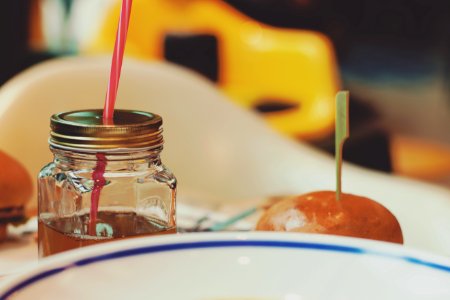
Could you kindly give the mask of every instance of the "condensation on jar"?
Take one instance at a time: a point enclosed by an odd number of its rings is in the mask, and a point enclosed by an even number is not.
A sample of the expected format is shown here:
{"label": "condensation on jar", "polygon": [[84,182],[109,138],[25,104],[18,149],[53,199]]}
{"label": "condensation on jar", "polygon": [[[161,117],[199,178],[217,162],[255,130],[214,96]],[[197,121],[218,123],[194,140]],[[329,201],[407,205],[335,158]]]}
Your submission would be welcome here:
{"label": "condensation on jar", "polygon": [[162,118],[155,114],[140,111],[116,110],[114,116],[114,124],[104,125],[102,119],[102,110],[84,110],[56,114],[51,117],[50,149],[54,157],[53,161],[43,167],[38,176],[39,228],[38,244],[40,258],[49,255],[76,248],[113,240],[143,236],[176,233],[176,178],[161,162],[160,154],[163,148]]}

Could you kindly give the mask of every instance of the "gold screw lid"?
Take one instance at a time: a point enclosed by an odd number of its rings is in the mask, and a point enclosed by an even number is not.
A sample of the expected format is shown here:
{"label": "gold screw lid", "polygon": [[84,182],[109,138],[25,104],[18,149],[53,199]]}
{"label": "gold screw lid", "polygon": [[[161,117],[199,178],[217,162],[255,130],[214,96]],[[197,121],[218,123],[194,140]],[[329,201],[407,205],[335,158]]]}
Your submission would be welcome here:
{"label": "gold screw lid", "polygon": [[51,130],[49,142],[51,146],[58,148],[73,150],[78,150],[92,152],[104,151],[137,150],[151,149],[163,146],[162,125],[162,118],[158,115],[151,113],[141,111],[129,110],[115,110],[114,115],[114,120],[112,125],[105,125],[102,118],[103,110],[98,109],[65,112],[56,114],[51,117]]}

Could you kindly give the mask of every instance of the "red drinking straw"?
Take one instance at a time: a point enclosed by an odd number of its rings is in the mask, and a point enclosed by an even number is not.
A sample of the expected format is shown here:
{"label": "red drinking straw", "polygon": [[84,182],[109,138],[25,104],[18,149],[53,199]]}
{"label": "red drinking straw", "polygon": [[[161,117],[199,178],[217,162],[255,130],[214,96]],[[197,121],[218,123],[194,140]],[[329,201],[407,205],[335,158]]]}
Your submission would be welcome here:
{"label": "red drinking straw", "polygon": [[[131,12],[132,0],[123,0],[122,4],[120,17],[116,37],[115,45],[112,60],[110,76],[107,91],[103,113],[103,124],[113,124],[114,108],[117,94],[121,71],[123,58]],[[106,182],[104,175],[107,163],[105,154],[101,153],[97,153],[97,163],[93,173],[92,179],[94,180],[94,184],[91,196],[90,221],[89,226],[89,234],[95,236],[97,235],[96,230],[97,216],[100,197],[100,194]]]}
{"label": "red drinking straw", "polygon": [[113,120],[114,113],[114,109],[118,88],[121,72],[122,64],[128,29],[131,12],[132,0],[123,0],[122,3],[121,12],[117,31],[115,45],[112,60],[110,75],[106,96],[104,108],[103,113],[103,118],[104,124],[111,124]]}
{"label": "red drinking straw", "polygon": [[96,230],[97,216],[100,197],[100,194],[106,182],[104,175],[106,169],[107,161],[104,153],[97,153],[96,158],[97,156],[97,161],[96,166],[93,173],[92,178],[94,181],[94,185],[91,194],[90,220],[89,225],[89,234],[96,237]]}

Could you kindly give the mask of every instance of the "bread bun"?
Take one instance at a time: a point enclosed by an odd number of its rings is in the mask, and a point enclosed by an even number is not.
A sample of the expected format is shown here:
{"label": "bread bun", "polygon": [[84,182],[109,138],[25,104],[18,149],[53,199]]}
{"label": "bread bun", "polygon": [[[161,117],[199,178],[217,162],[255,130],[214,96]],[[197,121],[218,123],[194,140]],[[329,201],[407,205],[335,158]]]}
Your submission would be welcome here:
{"label": "bread bun", "polygon": [[363,238],[403,244],[403,239],[402,231],[398,221],[390,211],[380,204],[368,198],[358,196],[349,194],[341,194],[341,200],[337,201],[335,195],[335,191],[320,191],[286,199],[276,203],[265,212],[260,219],[256,227],[257,230],[266,231],[279,231],[298,232],[319,233]]}
{"label": "bread bun", "polygon": [[0,241],[6,237],[6,228],[7,223],[21,220],[24,216],[24,206],[29,200],[33,193],[33,186],[31,178],[26,169],[16,160],[0,150],[0,230]]}

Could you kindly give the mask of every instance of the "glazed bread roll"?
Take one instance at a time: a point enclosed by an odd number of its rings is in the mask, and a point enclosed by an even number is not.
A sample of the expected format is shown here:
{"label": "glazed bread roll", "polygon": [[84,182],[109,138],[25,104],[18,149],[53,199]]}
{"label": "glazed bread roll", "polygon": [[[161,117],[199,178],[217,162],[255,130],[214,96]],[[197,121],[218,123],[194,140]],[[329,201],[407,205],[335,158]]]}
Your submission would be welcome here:
{"label": "glazed bread roll", "polygon": [[6,238],[6,225],[11,222],[21,221],[25,216],[25,205],[29,200],[32,195],[33,184],[30,176],[24,167],[16,160],[0,150],[0,242]]}
{"label": "glazed bread roll", "polygon": [[390,211],[380,204],[368,198],[349,194],[341,194],[341,200],[337,201],[335,195],[335,191],[320,191],[286,199],[276,203],[272,206],[263,214],[258,223],[256,229],[263,231],[276,231],[299,232],[329,234],[363,238],[396,243],[403,244],[403,239],[402,231],[399,223],[395,217]]}

